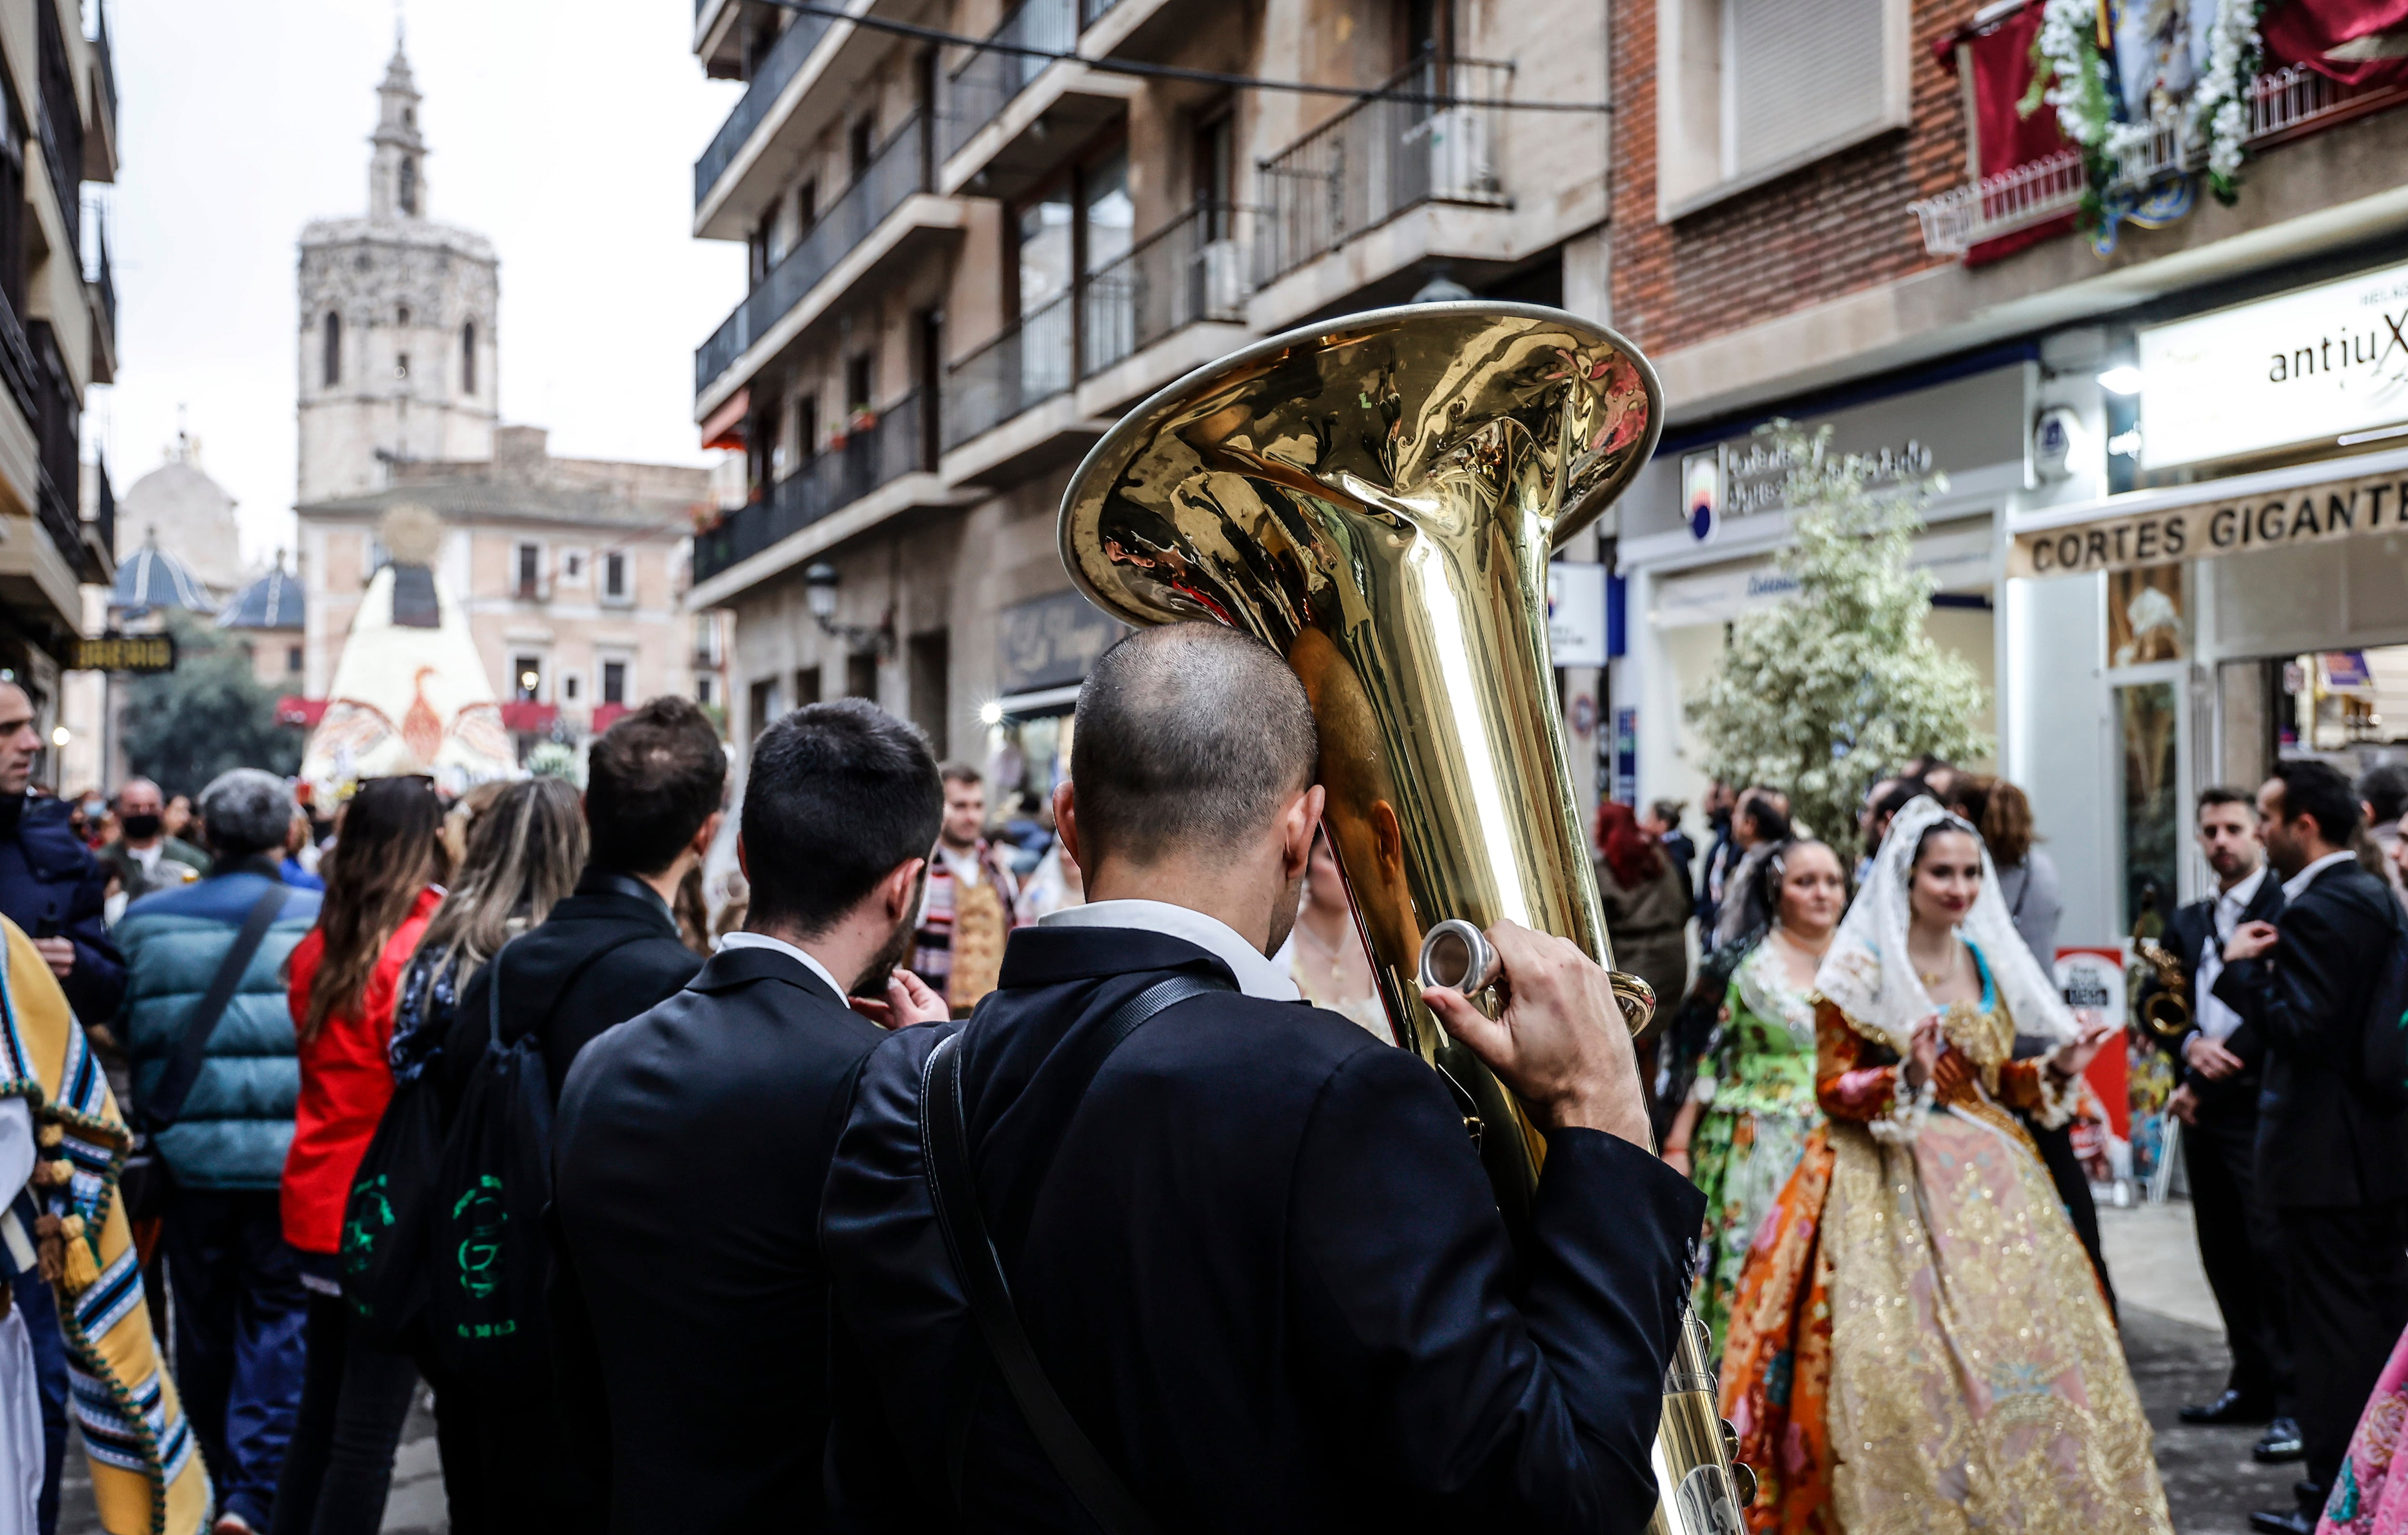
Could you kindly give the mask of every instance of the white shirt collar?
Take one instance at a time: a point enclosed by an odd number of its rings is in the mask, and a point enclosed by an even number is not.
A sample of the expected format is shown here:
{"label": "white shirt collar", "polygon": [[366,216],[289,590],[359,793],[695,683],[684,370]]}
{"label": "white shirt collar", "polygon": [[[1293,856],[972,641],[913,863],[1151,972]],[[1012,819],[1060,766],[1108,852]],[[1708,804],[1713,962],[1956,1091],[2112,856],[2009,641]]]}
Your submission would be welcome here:
{"label": "white shirt collar", "polygon": [[2297,902],[2319,874],[2327,868],[2339,863],[2354,859],[2356,854],[2345,849],[2323,856],[2312,862],[2284,882],[2283,887],[2286,902]]}
{"label": "white shirt collar", "polygon": [[2230,887],[2219,893],[2217,899],[2219,908],[2229,909],[2236,912],[2246,909],[2256,898],[2267,876],[2268,867],[2262,861],[2255,870]]}
{"label": "white shirt collar", "polygon": [[848,992],[820,960],[801,948],[768,935],[747,931],[726,933],[720,940],[721,951],[747,948],[761,948],[782,954],[799,962],[824,982],[841,1002]]}
{"label": "white shirt collar", "polygon": [[1244,995],[1262,999],[1293,1002],[1299,994],[1287,969],[1264,955],[1226,925],[1204,912],[1165,902],[1139,899],[1102,900],[1050,913],[1039,919],[1041,926],[1107,927],[1147,931],[1194,943],[1226,964]]}

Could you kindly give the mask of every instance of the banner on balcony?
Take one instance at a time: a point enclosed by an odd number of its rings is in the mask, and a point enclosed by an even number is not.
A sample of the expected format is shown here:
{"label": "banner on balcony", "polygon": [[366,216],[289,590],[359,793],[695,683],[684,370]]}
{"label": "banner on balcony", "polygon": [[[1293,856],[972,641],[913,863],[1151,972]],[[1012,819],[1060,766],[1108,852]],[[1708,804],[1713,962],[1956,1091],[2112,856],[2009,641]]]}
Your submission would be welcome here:
{"label": "banner on balcony", "polygon": [[2152,506],[2148,509],[2073,526],[2015,535],[2008,560],[2010,577],[2047,577],[2111,571],[2230,554],[2253,550],[2408,533],[2408,470],[2395,469],[2383,473],[2350,476],[2249,495]]}
{"label": "banner on balcony", "polygon": [[[2058,125],[2056,108],[2043,103],[2027,117],[2018,107],[2030,88],[2033,75],[2032,44],[2042,22],[2043,7],[2036,1],[1983,27],[1968,29],[1942,40],[1935,50],[1942,66],[1953,74],[1969,70],[1972,85],[1973,120],[1969,128],[1980,178],[1986,179],[2042,162],[2071,146]],[[2067,232],[2073,224],[2071,213],[1972,246],[1964,254],[1967,265],[1980,265]]]}
{"label": "banner on balcony", "polygon": [[2340,82],[2360,86],[2384,86],[2408,82],[2408,0],[2286,0],[2269,7],[2259,24],[2270,60],[2303,65]]}

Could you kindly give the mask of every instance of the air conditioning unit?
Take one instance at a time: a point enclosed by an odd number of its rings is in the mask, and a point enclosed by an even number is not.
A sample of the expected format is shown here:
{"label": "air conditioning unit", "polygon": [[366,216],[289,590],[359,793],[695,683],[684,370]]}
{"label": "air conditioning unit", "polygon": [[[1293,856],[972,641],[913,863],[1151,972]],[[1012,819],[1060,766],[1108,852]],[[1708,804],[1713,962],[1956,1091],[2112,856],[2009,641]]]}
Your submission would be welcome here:
{"label": "air conditioning unit", "polygon": [[1215,317],[1241,312],[1248,294],[1246,255],[1239,241],[1231,237],[1205,243],[1199,253],[1202,285],[1201,301],[1205,317]]}
{"label": "air conditioning unit", "polygon": [[1490,120],[1483,108],[1456,105],[1436,110],[1416,129],[1427,138],[1430,194],[1442,200],[1492,201],[1502,195],[1494,158]]}

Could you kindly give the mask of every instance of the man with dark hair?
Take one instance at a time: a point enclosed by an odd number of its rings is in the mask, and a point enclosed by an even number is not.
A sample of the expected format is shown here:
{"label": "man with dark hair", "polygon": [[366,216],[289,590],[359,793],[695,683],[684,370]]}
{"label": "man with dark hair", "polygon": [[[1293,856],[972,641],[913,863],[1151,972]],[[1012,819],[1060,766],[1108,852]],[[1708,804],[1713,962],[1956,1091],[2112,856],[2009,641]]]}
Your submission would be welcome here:
{"label": "man with dark hair", "polygon": [[964,1013],[993,986],[1006,936],[1016,925],[1017,885],[1002,850],[984,838],[987,802],[982,774],[967,764],[948,763],[939,769],[943,789],[943,814],[924,893],[911,959],[914,969],[958,1012]]}
{"label": "man with dark hair", "polygon": [[[1636,1531],[1658,1498],[1649,1463],[1688,1248],[1702,1218],[1703,1198],[1649,1151],[1644,1094],[1602,969],[1569,942],[1500,921],[1491,931],[1512,998],[1494,1021],[1455,992],[1424,994],[1443,1023],[1529,1105],[1548,1145],[1520,1264],[1458,1108],[1438,1073],[1340,1015],[1297,1005],[1288,972],[1268,958],[1291,930],[1323,804],[1315,725],[1301,682],[1268,645],[1215,624],[1140,630],[1100,657],[1079,700],[1071,778],[1054,796],[1058,834],[1086,874],[1090,901],[1012,935],[999,986],[965,1025],[900,1031],[868,1058],[823,1198],[822,1241],[834,1307],[830,1514],[861,1528],[1082,1529],[1106,1481],[1166,1527],[1267,1532],[1430,1522]],[[964,1179],[945,1201],[962,1252],[1005,1270],[983,1283],[974,1327],[923,1167],[953,1167]]]}
{"label": "man with dark hair", "polygon": [[2358,1071],[2368,1014],[2392,946],[2408,942],[2408,925],[2386,887],[2358,866],[2350,845],[2359,824],[2359,801],[2349,781],[2329,763],[2302,759],[2281,761],[2258,793],[2260,838],[2283,886],[2285,906],[2275,920],[2241,923],[2223,949],[2224,970],[2211,989],[2262,1041],[2264,1051],[2255,1167],[2258,1196],[2274,1210],[2287,1260],[2287,1306],[2307,1474],[2297,1509],[2252,1514],[2253,1529],[2312,1531],[2362,1408],[2408,1316],[2408,1112],[2371,1102]]}
{"label": "man with dark hair", "polygon": [[[591,747],[584,807],[590,839],[589,861],[573,894],[554,905],[544,924],[509,941],[465,986],[440,1055],[441,1093],[448,1121],[488,1047],[497,985],[500,1044],[507,1047],[531,1032],[539,1040],[548,1088],[555,1102],[580,1052],[605,1030],[678,993],[702,967],[702,957],[683,944],[671,905],[687,872],[701,861],[718,832],[726,763],[717,733],[696,703],[664,696],[622,717]],[[445,1467],[454,1504],[486,1511],[496,1529],[587,1529],[599,1526],[601,1494],[569,1430],[554,1384],[551,1357],[530,1322],[528,1358],[513,1379],[445,1393],[446,1440],[474,1449],[471,1464]]]}
{"label": "man with dark hair", "polygon": [[[752,894],[745,923],[683,991],[594,1041],[564,1087],[555,1144],[555,1212],[588,1324],[561,1346],[590,1355],[609,1443],[610,1530],[724,1532],[821,1528],[827,1289],[817,1249],[819,1194],[859,1064],[884,1034],[846,1004],[856,992],[882,997],[891,1024],[947,1018],[943,1000],[897,965],[909,943],[943,797],[924,737],[864,699],[812,704],[780,720],[757,739],[748,775],[738,847]],[[775,1386],[775,1411],[716,1412],[733,1373]]]}
{"label": "man with dark hair", "polygon": [[2401,866],[2403,846],[2399,825],[2403,813],[2408,813],[2408,763],[2386,762],[2372,768],[2358,777],[2355,785],[2364,821],[2365,840],[2359,844],[2360,861],[2391,888],[2395,897],[2408,904],[2408,883],[2403,883]]}
{"label": "man with dark hair", "polygon": [[2181,1408],[2182,1420],[2190,1424],[2269,1424],[2254,1453],[2261,1462],[2298,1458],[2301,1452],[2280,1272],[2285,1260],[2280,1229],[2255,1180],[2264,1042],[2256,1030],[2214,992],[2224,968],[2223,945],[2243,923],[2274,921],[2283,909],[2282,883],[2265,868],[2256,801],[2238,788],[2209,787],[2200,795],[2195,820],[2196,843],[2217,884],[2216,893],[2178,909],[2169,919],[2162,941],[2180,967],[2192,1026],[2176,1038],[2158,1037],[2181,1079],[2167,1107],[2185,1126],[2182,1142],[2202,1265],[2226,1326],[2232,1363],[2225,1389],[2213,1401]]}

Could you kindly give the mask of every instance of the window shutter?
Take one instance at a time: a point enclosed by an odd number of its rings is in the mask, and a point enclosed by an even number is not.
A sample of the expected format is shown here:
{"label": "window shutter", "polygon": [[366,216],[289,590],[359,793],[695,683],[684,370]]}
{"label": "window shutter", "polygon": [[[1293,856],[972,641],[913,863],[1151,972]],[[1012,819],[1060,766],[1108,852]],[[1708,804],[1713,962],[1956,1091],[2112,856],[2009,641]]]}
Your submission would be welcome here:
{"label": "window shutter", "polygon": [[1727,115],[1733,161],[1728,173],[1742,176],[1877,121],[1883,107],[1883,0],[1726,0]]}

